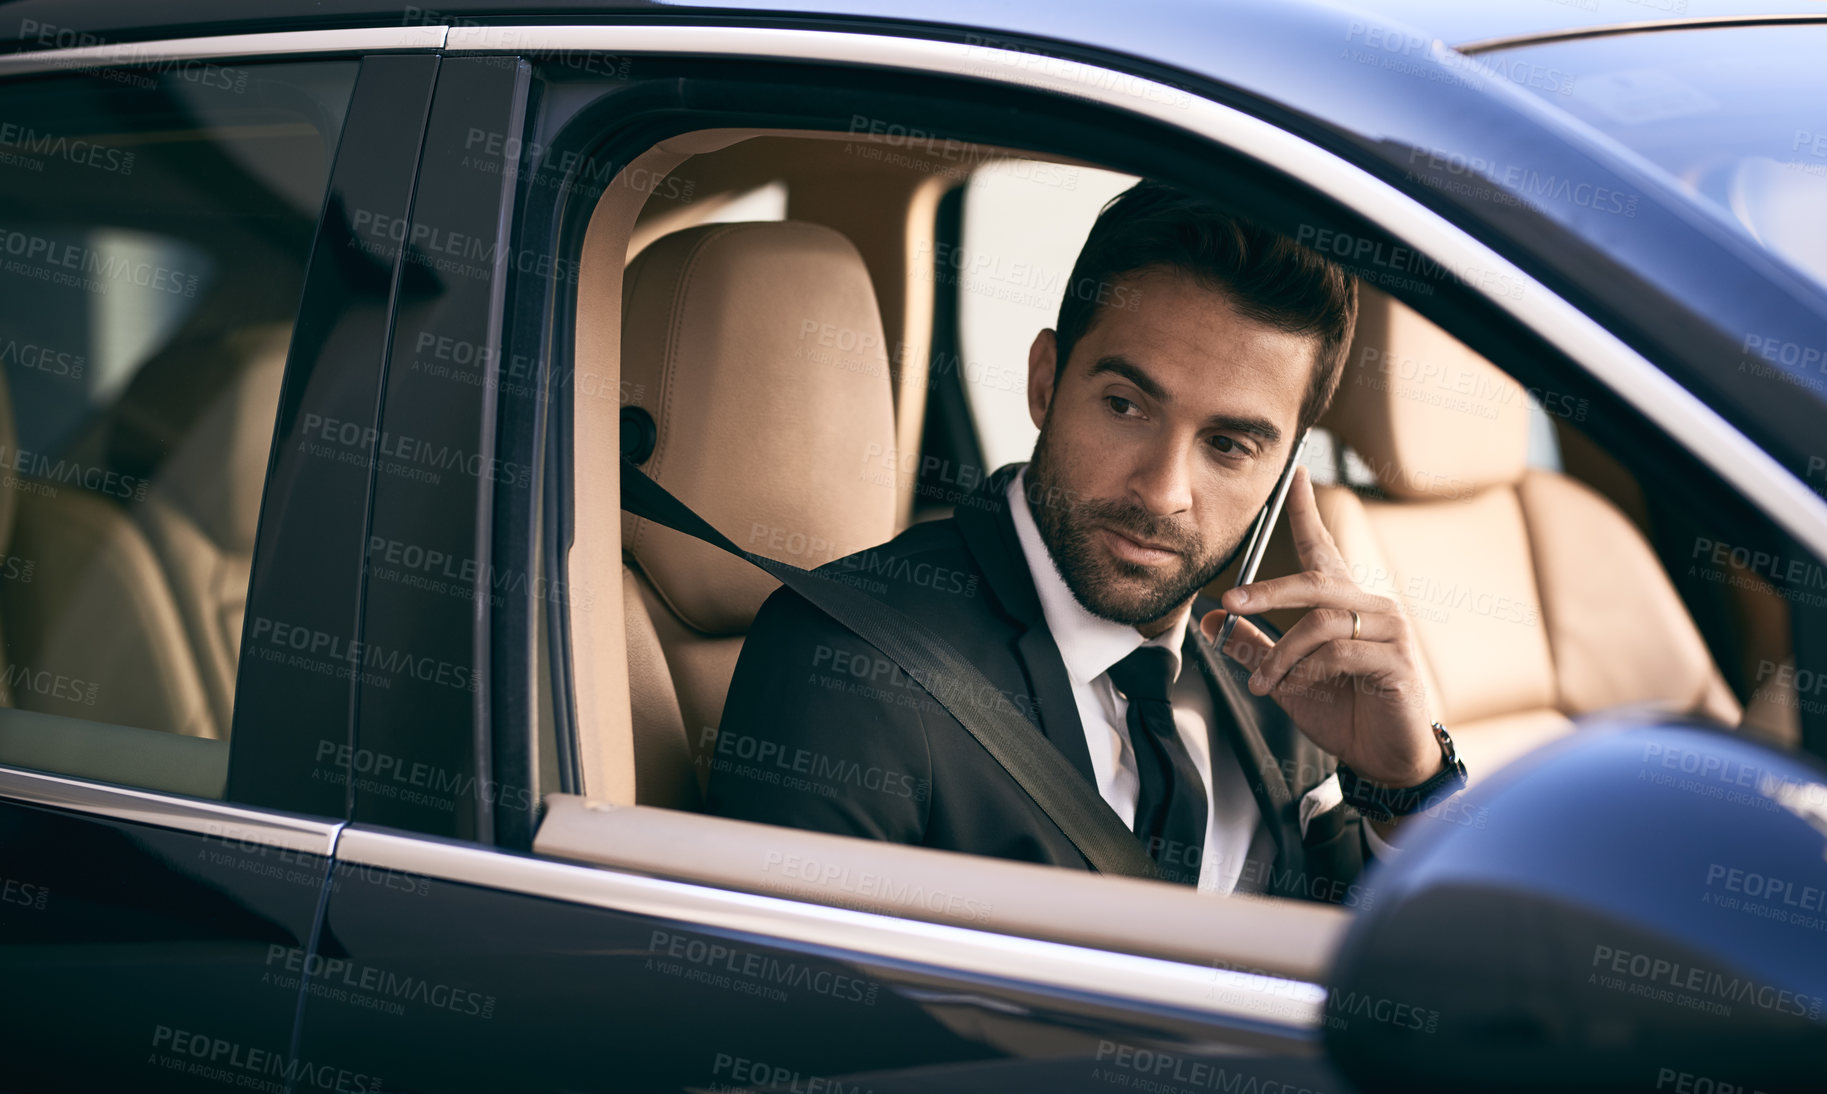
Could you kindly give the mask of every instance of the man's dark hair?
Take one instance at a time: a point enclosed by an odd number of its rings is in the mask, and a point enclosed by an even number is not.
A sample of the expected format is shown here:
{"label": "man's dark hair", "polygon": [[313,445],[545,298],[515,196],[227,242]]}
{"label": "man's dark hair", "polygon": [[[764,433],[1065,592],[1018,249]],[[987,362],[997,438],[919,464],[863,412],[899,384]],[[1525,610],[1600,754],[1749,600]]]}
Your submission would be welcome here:
{"label": "man's dark hair", "polygon": [[1093,327],[1101,307],[1121,303],[1106,288],[1123,276],[1151,267],[1167,267],[1191,274],[1205,287],[1225,294],[1239,314],[1282,331],[1318,340],[1316,362],[1300,407],[1297,431],[1311,426],[1324,413],[1338,385],[1357,314],[1357,282],[1334,263],[1287,237],[1161,182],[1144,179],[1114,199],[1101,210],[1076,261],[1056,324],[1057,358],[1054,387],[1059,385],[1074,345]]}

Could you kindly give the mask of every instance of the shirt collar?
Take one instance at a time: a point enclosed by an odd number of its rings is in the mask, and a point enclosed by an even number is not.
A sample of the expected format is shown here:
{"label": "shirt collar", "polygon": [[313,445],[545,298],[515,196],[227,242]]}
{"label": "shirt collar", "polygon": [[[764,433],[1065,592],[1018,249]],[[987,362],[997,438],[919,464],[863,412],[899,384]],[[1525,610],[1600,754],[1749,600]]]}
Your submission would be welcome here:
{"label": "shirt collar", "polygon": [[1086,609],[1071,592],[1046,546],[1026,501],[1025,466],[1009,484],[1006,494],[1015,529],[1049,629],[1072,680],[1087,683],[1106,672],[1113,665],[1143,645],[1158,645],[1170,652],[1175,681],[1181,669],[1181,648],[1190,612],[1165,633],[1146,640],[1134,627],[1096,616]]}

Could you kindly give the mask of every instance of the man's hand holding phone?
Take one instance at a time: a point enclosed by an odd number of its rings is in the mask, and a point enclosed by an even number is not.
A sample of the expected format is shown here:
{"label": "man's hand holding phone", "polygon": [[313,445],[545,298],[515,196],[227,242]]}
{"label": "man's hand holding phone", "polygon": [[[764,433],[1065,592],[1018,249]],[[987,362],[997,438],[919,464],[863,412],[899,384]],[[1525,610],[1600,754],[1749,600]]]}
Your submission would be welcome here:
{"label": "man's hand holding phone", "polygon": [[[1419,785],[1441,769],[1443,756],[1430,727],[1427,697],[1408,620],[1395,600],[1360,588],[1320,517],[1307,468],[1297,467],[1288,500],[1290,528],[1303,571],[1242,585],[1225,592],[1220,603],[1240,616],[1222,652],[1251,671],[1250,691],[1273,698],[1314,743],[1337,757],[1364,778],[1393,788]],[[1311,610],[1275,642],[1242,615],[1289,608]],[[1207,639],[1216,641],[1228,610],[1215,610],[1204,615],[1200,625]]]}

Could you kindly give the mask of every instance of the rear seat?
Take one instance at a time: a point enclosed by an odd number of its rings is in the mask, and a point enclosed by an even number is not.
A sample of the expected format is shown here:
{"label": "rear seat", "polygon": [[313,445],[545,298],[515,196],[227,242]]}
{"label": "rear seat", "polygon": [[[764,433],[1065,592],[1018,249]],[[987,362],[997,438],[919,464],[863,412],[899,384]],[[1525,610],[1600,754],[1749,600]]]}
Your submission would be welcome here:
{"label": "rear seat", "polygon": [[[121,504],[64,482],[47,482],[9,473],[0,484],[0,544],[28,575],[0,580],[0,621],[4,627],[6,698],[16,708],[203,738],[225,737],[228,725],[215,717],[189,646],[178,607],[156,557]],[[0,446],[12,453],[17,441],[10,398],[0,374]]]}
{"label": "rear seat", "polygon": [[289,342],[289,323],[244,329],[226,340],[225,350],[243,363],[227,377],[210,402],[155,471],[145,500],[134,506],[135,516],[171,586],[184,631],[208,699],[212,720],[225,736],[231,721],[240,642],[263,490]]}
{"label": "rear seat", "polygon": [[[809,569],[891,538],[897,528],[895,482],[869,474],[869,458],[893,450],[895,431],[889,371],[877,302],[863,259],[843,235],[824,226],[790,221],[706,225],[669,234],[644,249],[626,271],[623,296],[622,379],[635,407],[651,416],[658,440],[642,469],[744,548]],[[625,610],[638,803],[695,809],[709,769],[702,749],[714,734],[746,631],[777,581],[716,549],[647,522],[623,516]]]}

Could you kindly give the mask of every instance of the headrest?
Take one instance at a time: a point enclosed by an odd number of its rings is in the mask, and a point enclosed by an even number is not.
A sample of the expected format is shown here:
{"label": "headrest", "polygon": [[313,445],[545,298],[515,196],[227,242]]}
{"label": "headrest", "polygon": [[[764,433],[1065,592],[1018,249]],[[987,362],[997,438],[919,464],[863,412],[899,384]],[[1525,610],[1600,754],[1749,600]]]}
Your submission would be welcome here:
{"label": "headrest", "polygon": [[[883,328],[869,275],[858,252],[845,236],[824,226],[788,221],[705,225],[672,233],[646,247],[624,273],[621,397],[651,415],[658,437],[642,469],[743,548],[808,569],[887,540],[897,531],[892,391]],[[624,549],[683,623],[709,635],[743,634],[778,582],[739,559],[644,520],[624,516]]]}
{"label": "headrest", "polygon": [[223,551],[250,554],[253,549],[291,331],[289,323],[246,328],[225,339],[225,350],[240,363],[215,393],[204,393],[212,400],[154,475],[152,492],[187,515]]}
{"label": "headrest", "polygon": [[1399,499],[1464,498],[1488,486],[1518,482],[1527,467],[1529,409],[1523,387],[1425,318],[1380,292],[1361,285],[1357,327],[1334,401],[1320,423],[1363,458],[1386,495]]}

